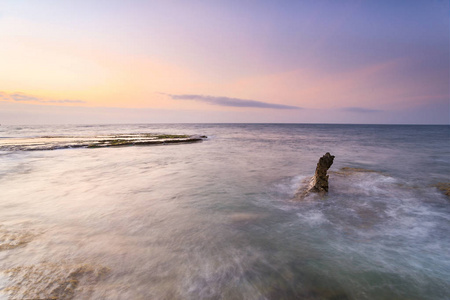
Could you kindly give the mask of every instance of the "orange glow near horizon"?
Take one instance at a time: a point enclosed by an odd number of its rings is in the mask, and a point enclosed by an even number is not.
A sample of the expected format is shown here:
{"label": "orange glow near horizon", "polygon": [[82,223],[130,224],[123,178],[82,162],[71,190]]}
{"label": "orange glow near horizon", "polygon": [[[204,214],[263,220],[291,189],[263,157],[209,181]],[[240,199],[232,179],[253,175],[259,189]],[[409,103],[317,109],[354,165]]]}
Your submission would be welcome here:
{"label": "orange glow near horizon", "polygon": [[[5,96],[0,100],[27,104],[91,107],[139,108],[149,109],[238,112],[252,113],[259,108],[174,98],[166,95],[201,95],[245,101],[249,100],[283,106],[300,107],[304,109],[339,109],[355,107],[365,110],[398,110],[431,105],[445,106],[448,101],[448,54],[435,28],[445,32],[441,27],[423,26],[407,16],[390,21],[409,25],[412,29],[393,29],[387,24],[371,23],[354,14],[369,14],[362,5],[348,5],[343,8],[336,7],[342,14],[336,15],[320,6],[306,5],[297,11],[280,11],[280,16],[273,16],[271,4],[263,4],[256,15],[245,10],[236,11],[226,5],[195,5],[200,14],[192,16],[180,7],[167,4],[126,6],[115,1],[108,10],[96,12],[91,10],[96,4],[69,5],[44,1],[37,8],[26,1],[20,5],[12,2],[3,5],[0,18],[0,92]],[[272,120],[275,113],[272,108],[266,108],[264,115]],[[428,33],[419,37],[414,33],[417,26]],[[7,96],[17,93],[29,96],[26,100]],[[440,12],[430,9],[430,14],[442,17]],[[54,18],[45,17],[51,8]],[[437,63],[441,59],[447,59],[447,70],[444,63]],[[289,32],[287,24],[296,29]],[[363,15],[369,19],[374,20],[372,15]]]}

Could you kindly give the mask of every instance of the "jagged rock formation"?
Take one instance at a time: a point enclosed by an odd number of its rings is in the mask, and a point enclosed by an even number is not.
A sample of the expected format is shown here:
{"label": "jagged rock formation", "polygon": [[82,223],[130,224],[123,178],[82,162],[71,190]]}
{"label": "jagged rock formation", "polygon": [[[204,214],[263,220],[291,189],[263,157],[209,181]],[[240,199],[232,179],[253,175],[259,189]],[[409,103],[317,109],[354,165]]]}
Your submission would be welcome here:
{"label": "jagged rock formation", "polygon": [[328,169],[330,168],[333,163],[335,156],[330,155],[329,151],[325,155],[320,158],[316,168],[315,174],[312,180],[311,185],[309,189],[309,192],[317,192],[319,193],[324,192],[328,192],[328,180],[329,176],[327,174]]}
{"label": "jagged rock formation", "polygon": [[328,152],[319,159],[315,172],[315,174],[312,178],[309,184],[306,188],[300,189],[296,194],[295,199],[302,199],[312,192],[315,193],[324,194],[328,192],[328,180],[329,176],[327,174],[328,169],[330,168],[333,163],[335,156],[333,156]]}

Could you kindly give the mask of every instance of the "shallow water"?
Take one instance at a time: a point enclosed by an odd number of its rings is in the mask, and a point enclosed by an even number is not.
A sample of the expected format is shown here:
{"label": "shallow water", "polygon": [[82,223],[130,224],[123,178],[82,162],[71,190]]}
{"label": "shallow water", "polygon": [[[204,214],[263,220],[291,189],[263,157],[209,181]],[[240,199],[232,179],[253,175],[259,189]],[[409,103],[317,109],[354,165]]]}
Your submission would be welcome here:
{"label": "shallow water", "polygon": [[[0,286],[4,298],[48,297],[56,295],[63,299],[429,299],[445,299],[450,293],[450,200],[432,185],[450,181],[450,126],[422,126],[219,124],[166,125],[25,126],[0,126],[0,139],[39,137],[49,135],[83,136],[138,133],[208,135],[208,140],[193,144],[85,149],[81,148],[46,151],[0,151],[0,244]],[[291,200],[297,189],[314,171],[318,158],[327,151],[336,156],[330,177],[330,193],[323,199],[307,199],[299,203]],[[378,172],[338,172],[343,167],[370,169]]]}

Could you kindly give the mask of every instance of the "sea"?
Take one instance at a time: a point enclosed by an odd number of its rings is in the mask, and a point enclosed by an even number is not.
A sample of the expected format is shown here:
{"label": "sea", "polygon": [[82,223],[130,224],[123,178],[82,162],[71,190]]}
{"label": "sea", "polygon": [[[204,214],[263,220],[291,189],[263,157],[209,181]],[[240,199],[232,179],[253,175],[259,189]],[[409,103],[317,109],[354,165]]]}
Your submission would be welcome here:
{"label": "sea", "polygon": [[[324,299],[329,300],[360,299],[450,299],[450,198],[436,186],[450,182],[450,126],[295,124],[134,124],[130,125],[98,125],[0,126],[0,299]],[[143,133],[205,135],[203,141],[193,143],[87,148],[70,148],[34,151],[1,147],[2,143],[42,137],[89,137],[106,135]],[[329,171],[329,192],[325,195],[312,195],[300,200],[295,195],[313,175],[319,158],[328,151],[336,157]]]}

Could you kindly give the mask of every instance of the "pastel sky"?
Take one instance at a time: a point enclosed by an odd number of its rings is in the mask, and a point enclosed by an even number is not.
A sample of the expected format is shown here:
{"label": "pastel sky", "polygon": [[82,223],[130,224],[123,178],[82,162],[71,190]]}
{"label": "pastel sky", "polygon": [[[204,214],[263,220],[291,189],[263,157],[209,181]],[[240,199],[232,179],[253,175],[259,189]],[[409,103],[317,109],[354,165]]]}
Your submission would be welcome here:
{"label": "pastel sky", "polygon": [[449,1],[437,0],[284,1],[246,0],[203,1],[83,0],[1,0],[0,5],[0,124],[203,122],[363,123],[450,124],[449,72],[450,34]]}

